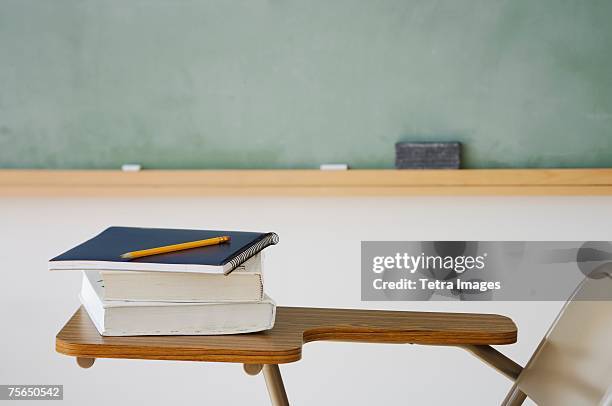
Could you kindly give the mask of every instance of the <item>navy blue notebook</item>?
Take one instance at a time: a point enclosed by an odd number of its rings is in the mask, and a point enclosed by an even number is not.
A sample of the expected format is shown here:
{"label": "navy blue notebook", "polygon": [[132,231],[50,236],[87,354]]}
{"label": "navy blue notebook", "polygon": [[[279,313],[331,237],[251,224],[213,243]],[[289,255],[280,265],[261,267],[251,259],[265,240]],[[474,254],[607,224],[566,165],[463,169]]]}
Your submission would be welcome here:
{"label": "navy blue notebook", "polygon": [[[227,274],[241,264],[267,247],[278,243],[278,236],[274,233],[242,232],[230,231],[119,227],[110,227],[91,239],[50,260],[49,270],[112,270],[223,273]],[[226,243],[139,258],[130,260],[121,258],[122,253],[227,235],[232,239]]]}

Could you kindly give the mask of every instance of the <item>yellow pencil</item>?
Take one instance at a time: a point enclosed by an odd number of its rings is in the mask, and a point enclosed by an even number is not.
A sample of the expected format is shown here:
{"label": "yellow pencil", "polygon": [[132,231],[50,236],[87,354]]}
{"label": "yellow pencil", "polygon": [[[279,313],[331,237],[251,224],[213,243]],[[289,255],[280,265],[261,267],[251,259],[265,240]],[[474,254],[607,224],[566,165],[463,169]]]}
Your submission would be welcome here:
{"label": "yellow pencil", "polygon": [[194,241],[153,248],[129,252],[122,254],[121,257],[125,259],[133,259],[153,255],[172,252],[194,248],[220,244],[230,240],[230,236],[221,236],[207,239]]}

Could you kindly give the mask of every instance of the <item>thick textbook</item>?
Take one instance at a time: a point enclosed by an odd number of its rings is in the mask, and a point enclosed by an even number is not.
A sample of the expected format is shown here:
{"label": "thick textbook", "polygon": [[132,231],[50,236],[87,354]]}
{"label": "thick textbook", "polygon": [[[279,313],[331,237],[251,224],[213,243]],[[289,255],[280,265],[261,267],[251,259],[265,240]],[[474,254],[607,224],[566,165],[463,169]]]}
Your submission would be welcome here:
{"label": "thick textbook", "polygon": [[[247,232],[212,230],[201,230],[119,227],[110,227],[95,237],[50,260],[49,270],[106,270],[192,272],[215,273],[229,273],[238,266],[267,247],[278,243],[278,236],[274,233]],[[144,257],[130,260],[121,258],[122,253],[210,238],[229,235],[232,239],[227,243]]]}
{"label": "thick textbook", "polygon": [[275,318],[275,303],[267,296],[261,302],[226,302],[200,303],[107,301],[102,298],[103,285],[98,272],[92,271],[84,271],[80,300],[99,333],[104,336],[170,335],[209,335],[245,333],[266,330],[273,327]]}
{"label": "thick textbook", "polygon": [[99,272],[104,285],[103,294],[103,300],[152,301],[203,302],[216,302],[259,301],[264,300],[262,268],[262,252],[252,257],[228,274],[165,272],[102,271]]}

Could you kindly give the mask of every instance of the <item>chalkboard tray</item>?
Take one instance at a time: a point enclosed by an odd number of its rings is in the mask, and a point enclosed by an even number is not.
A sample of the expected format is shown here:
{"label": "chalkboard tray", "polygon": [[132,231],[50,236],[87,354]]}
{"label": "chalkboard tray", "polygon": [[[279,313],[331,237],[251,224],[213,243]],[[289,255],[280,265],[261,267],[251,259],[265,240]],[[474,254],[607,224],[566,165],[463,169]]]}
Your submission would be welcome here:
{"label": "chalkboard tray", "polygon": [[124,172],[113,170],[34,170],[6,169],[0,170],[0,196],[230,196],[399,196],[422,195],[612,195],[612,169],[606,168],[588,169],[473,169],[451,170],[370,170],[325,171],[317,170],[145,170],[138,172]]}

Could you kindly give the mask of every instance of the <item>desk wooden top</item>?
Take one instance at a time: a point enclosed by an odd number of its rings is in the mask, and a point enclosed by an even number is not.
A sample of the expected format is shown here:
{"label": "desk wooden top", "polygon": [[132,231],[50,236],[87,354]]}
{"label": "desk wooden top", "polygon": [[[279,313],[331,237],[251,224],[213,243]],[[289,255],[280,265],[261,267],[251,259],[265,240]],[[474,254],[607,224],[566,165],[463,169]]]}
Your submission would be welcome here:
{"label": "desk wooden top", "polygon": [[304,343],[315,341],[331,341],[385,343],[405,343],[435,345],[498,345],[515,343],[517,338],[517,328],[511,319],[503,316],[488,314],[415,312],[313,308],[278,307],[274,329],[263,332],[233,335],[201,336],[158,336],[104,337],[99,334],[83,308],[79,309],[56,336],[56,351],[67,355],[81,357],[234,362],[253,364],[278,364],[299,361]]}

